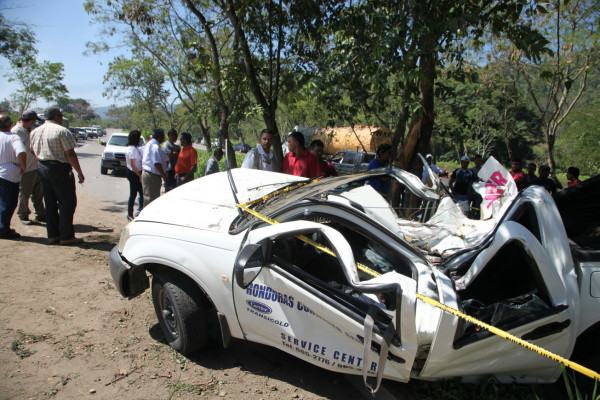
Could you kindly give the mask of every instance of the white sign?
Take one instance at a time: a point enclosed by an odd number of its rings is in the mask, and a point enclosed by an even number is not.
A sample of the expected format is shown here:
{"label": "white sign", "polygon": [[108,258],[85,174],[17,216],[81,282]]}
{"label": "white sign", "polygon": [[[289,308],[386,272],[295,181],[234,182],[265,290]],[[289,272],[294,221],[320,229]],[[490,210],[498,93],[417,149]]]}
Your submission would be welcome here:
{"label": "white sign", "polygon": [[478,173],[478,177],[484,182],[476,183],[472,187],[482,196],[481,211],[482,219],[488,219],[498,212],[503,204],[508,200],[517,195],[518,191],[515,183],[509,172],[493,156],[489,158]]}

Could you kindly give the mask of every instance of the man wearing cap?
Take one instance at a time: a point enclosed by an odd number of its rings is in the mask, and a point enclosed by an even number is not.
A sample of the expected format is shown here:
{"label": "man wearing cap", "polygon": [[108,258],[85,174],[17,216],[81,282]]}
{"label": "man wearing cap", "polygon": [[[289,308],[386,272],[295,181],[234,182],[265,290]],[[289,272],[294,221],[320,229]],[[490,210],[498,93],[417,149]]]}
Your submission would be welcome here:
{"label": "man wearing cap", "polygon": [[[29,110],[23,113],[20,120],[11,130],[12,133],[18,135],[26,148],[27,158],[26,170],[21,179],[17,213],[18,217],[23,223],[28,224],[32,222],[45,222],[46,219],[43,201],[43,192],[41,178],[38,169],[38,163],[36,158],[31,150],[30,141],[30,133],[33,127],[39,119],[38,115],[35,111]],[[35,212],[35,220],[29,221],[30,208],[29,210],[29,198],[31,197]]]}
{"label": "man wearing cap", "polygon": [[466,213],[469,207],[468,203],[469,197],[468,197],[474,176],[472,171],[468,167],[470,161],[469,157],[465,155],[460,158],[461,167],[453,172],[451,175],[449,185],[455,200],[459,202],[466,202],[465,208],[462,212]]}
{"label": "man wearing cap", "polygon": [[77,203],[75,183],[73,168],[77,172],[79,184],[83,184],[85,179],[75,152],[76,142],[69,130],[62,126],[63,120],[62,113],[58,107],[49,107],[44,111],[46,122],[31,133],[31,148],[38,159],[38,168],[41,178],[43,190],[43,195],[46,208],[46,226],[48,239],[50,244],[70,245],[83,243],[83,239],[75,237],[73,218]]}
{"label": "man wearing cap", "polygon": [[[444,171],[436,165],[433,162],[432,154],[427,154],[426,157],[426,161],[429,166],[433,172],[439,175],[444,173]],[[429,179],[429,174],[427,169],[424,165],[423,167],[422,180],[423,184],[427,184],[427,179]]]}
{"label": "man wearing cap", "polygon": [[0,114],[0,239],[15,239],[20,237],[20,234],[10,228],[10,223],[18,202],[19,186],[22,174],[26,171],[26,150],[20,138],[10,132],[12,122],[9,116],[5,114]]}

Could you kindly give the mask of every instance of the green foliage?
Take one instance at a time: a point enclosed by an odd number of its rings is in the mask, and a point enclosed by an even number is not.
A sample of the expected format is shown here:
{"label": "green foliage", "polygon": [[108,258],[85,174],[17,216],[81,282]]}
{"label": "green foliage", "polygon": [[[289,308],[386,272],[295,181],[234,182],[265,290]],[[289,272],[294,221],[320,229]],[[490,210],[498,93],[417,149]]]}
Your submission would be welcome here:
{"label": "green foliage", "polygon": [[565,122],[565,127],[557,142],[557,148],[561,149],[557,153],[557,161],[562,170],[566,170],[569,166],[574,166],[580,169],[582,174],[593,176],[600,173],[600,122],[598,117],[597,106],[591,106],[583,109],[575,110]]}
{"label": "green foliage", "polygon": [[[196,179],[197,178],[204,176],[205,167],[207,160],[211,157],[213,153],[211,152],[200,150],[197,149],[198,157],[197,162],[198,168],[194,175]],[[237,152],[235,153],[237,165],[241,165],[246,155]],[[226,171],[225,164],[225,157],[223,157],[219,163],[219,168],[221,172]]]}
{"label": "green foliage", "polygon": [[67,97],[57,99],[57,104],[69,120],[70,126],[90,126],[101,122],[100,118],[95,114],[88,101],[80,98],[76,99],[71,99]]}
{"label": "green foliage", "polygon": [[20,29],[14,27],[0,13],[0,56],[6,57],[9,61],[11,69],[5,76],[9,82],[16,82],[19,88],[13,96],[12,107],[20,114],[38,99],[43,99],[48,102],[52,102],[64,96],[68,91],[63,82],[64,67],[62,63],[54,63],[47,61],[40,62],[36,59],[37,53],[35,46],[36,40],[33,32],[28,26]]}
{"label": "green foliage", "polygon": [[25,60],[36,57],[37,51],[35,48],[35,36],[31,29],[27,27],[19,28],[15,27],[11,21],[7,21],[5,17],[0,13],[0,56],[4,57],[10,60]]}
{"label": "green foliage", "polygon": [[48,61],[44,61],[40,63],[33,59],[29,59],[26,63],[21,63],[15,60],[11,60],[12,71],[7,74],[9,82],[16,82],[19,87],[13,97],[14,108],[18,109],[21,112],[30,107],[32,103],[39,99],[43,99],[48,102],[52,102],[65,95],[68,91],[66,87],[63,83],[64,73],[64,67],[62,63],[52,63]]}

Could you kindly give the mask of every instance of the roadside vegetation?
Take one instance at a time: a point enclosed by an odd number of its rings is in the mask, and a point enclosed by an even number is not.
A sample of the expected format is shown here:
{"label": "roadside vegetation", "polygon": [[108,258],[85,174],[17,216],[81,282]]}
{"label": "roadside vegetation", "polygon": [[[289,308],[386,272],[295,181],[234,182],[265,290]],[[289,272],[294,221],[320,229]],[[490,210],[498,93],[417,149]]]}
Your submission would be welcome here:
{"label": "roadside vegetation", "polygon": [[[123,53],[110,61],[105,77],[104,96],[127,105],[111,107],[104,120],[93,111],[87,99],[71,99],[63,82],[63,64],[40,60],[33,27],[11,25],[0,13],[0,56],[10,59],[11,69],[4,78],[20,83],[21,88],[0,101],[0,109],[15,118],[38,99],[59,104],[72,126],[90,126],[95,124],[127,130],[138,129],[148,135],[154,127],[191,132],[193,139],[204,138],[209,151],[198,151],[198,176],[202,176],[215,139],[232,144],[241,141],[255,146],[260,131],[266,127],[278,134],[273,150],[279,153],[286,134],[296,126],[319,127],[371,125],[390,129],[396,166],[419,173],[421,167],[416,154],[433,153],[437,165],[452,172],[462,154],[492,156],[508,167],[512,158],[549,165],[565,186],[565,172],[570,165],[581,169],[581,179],[600,174],[600,2],[593,0],[498,0],[475,2],[448,0],[386,0],[278,2],[226,1],[86,0],[85,9],[107,36],[122,36]],[[510,386],[489,382],[473,385],[451,381],[438,383],[420,382],[410,386],[424,398],[531,399],[545,398],[540,386]],[[90,53],[105,54],[108,46],[103,41],[88,44]],[[244,156],[227,148],[233,167],[241,165]],[[592,393],[580,396],[575,389],[568,394],[571,399],[599,398]]]}

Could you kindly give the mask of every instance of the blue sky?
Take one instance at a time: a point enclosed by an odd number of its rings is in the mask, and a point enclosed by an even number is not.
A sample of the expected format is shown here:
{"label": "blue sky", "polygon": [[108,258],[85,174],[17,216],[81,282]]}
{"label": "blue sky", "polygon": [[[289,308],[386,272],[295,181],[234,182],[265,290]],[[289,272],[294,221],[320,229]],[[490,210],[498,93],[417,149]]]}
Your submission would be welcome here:
{"label": "blue sky", "polygon": [[[103,88],[103,78],[108,68],[108,64],[118,53],[84,56],[87,41],[98,41],[101,26],[91,24],[91,19],[83,8],[84,0],[0,0],[0,11],[9,21],[27,23],[36,34],[38,54],[38,61],[46,60],[64,63],[64,82],[68,90],[70,98],[83,98],[89,101],[94,108],[110,105],[116,102],[114,99],[102,97]],[[9,71],[10,67],[6,59],[0,57],[0,100],[7,98],[18,88],[13,83],[9,83],[4,75]],[[48,105],[42,101],[37,103],[35,107],[44,107]]]}

